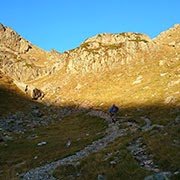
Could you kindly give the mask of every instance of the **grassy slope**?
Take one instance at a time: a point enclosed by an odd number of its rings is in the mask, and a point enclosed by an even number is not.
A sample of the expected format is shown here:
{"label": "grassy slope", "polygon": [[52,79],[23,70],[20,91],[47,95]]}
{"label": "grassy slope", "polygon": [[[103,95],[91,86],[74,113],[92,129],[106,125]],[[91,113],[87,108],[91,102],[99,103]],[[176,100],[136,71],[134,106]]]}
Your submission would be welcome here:
{"label": "grassy slope", "polygon": [[[47,163],[70,155],[81,149],[95,140],[102,137],[106,128],[106,123],[102,120],[98,118],[91,117],[83,113],[76,113],[72,115],[65,118],[61,121],[55,124],[52,124],[47,127],[42,127],[31,130],[23,134],[17,134],[13,136],[17,138],[13,141],[9,141],[5,143],[0,143],[0,179],[10,179],[17,178],[16,175],[30,169]],[[43,146],[39,146],[36,144],[46,140],[47,144]],[[66,143],[67,143],[70,139],[71,143],[70,147],[66,147]],[[29,139],[28,137],[35,137]]]}
{"label": "grassy slope", "polygon": [[[46,96],[51,100],[52,99],[65,99],[66,103],[68,102],[71,104],[85,104],[91,106],[102,106],[107,107],[113,103],[116,103],[121,106],[126,107],[130,107],[139,105],[143,105],[147,106],[149,105],[164,104],[164,100],[169,96],[174,96],[177,100],[176,104],[180,103],[179,98],[178,83],[169,87],[168,83],[177,81],[179,78],[179,71],[180,63],[179,58],[176,54],[176,50],[170,47],[163,48],[158,51],[158,53],[151,57],[146,57],[144,64],[138,63],[138,59],[136,64],[124,66],[121,66],[115,70],[107,72],[96,74],[77,75],[63,74],[62,72],[58,72],[55,74],[38,81],[34,84],[41,87],[46,86],[47,82],[51,82],[53,87],[59,87],[62,89],[56,93],[50,93]],[[142,76],[142,80],[141,83],[133,85],[133,82],[140,76]],[[164,65],[160,66],[159,62],[164,59]],[[60,100],[59,100],[59,103],[64,103]],[[75,88],[79,86],[81,88]]]}
{"label": "grassy slope", "polygon": [[[159,165],[159,167],[165,171],[170,171],[174,172],[180,170],[180,161],[179,146],[174,144],[173,141],[174,139],[179,140],[179,127],[174,127],[169,130],[169,127],[158,133],[159,129],[157,130],[143,135],[141,132],[134,134],[129,134],[126,136],[120,138],[111,144],[101,151],[95,154],[93,154],[86,158],[81,161],[77,167],[67,166],[57,168],[54,173],[54,176],[60,179],[70,179],[71,176],[76,177],[77,180],[84,179],[97,179],[98,174],[105,174],[106,179],[115,179],[113,180],[124,179],[136,180],[143,179],[147,176],[151,174],[151,172],[145,170],[140,167],[137,162],[132,157],[132,156],[126,148],[128,144],[138,137],[143,137],[144,141],[144,145],[145,143],[149,149],[148,150],[153,156],[154,161]],[[178,180],[180,176],[175,174],[171,179]],[[112,166],[111,162],[116,160],[117,164],[113,165]],[[80,174],[80,177],[75,175]],[[110,157],[107,160],[106,157]]]}
{"label": "grassy slope", "polygon": [[25,94],[20,91],[14,84],[12,79],[10,77],[6,76],[0,72],[0,98],[1,102],[0,109],[0,114],[3,115],[16,112],[19,111],[27,111],[30,109],[30,105],[36,104],[38,103],[32,102],[30,98],[25,96]]}
{"label": "grassy slope", "polygon": [[[144,141],[148,147],[148,151],[153,154],[155,159],[162,169],[175,171],[179,169],[180,160],[179,159],[179,146],[173,144],[174,140],[179,140],[179,125],[170,126],[179,113],[180,97],[179,88],[179,84],[169,85],[178,80],[180,72],[179,70],[180,64],[178,50],[171,47],[161,47],[156,54],[145,58],[145,64],[138,64],[123,66],[112,71],[94,75],[90,74],[85,76],[79,75],[68,75],[58,72],[54,75],[37,80],[35,83],[38,87],[42,87],[51,81],[52,87],[59,87],[62,89],[56,93],[49,92],[46,96],[46,101],[57,99],[57,105],[65,106],[70,105],[78,105],[97,108],[106,111],[111,104],[115,103],[120,106],[120,116],[126,115],[131,119],[136,120],[139,124],[143,124],[141,117],[148,117],[153,123],[165,125],[165,129],[161,131],[154,131],[144,134],[129,135],[119,139],[102,151],[92,155],[82,161],[79,168],[83,173],[84,179],[91,179],[96,178],[97,174],[104,172],[109,179],[117,179],[120,177],[123,179],[141,179],[149,173],[140,168],[126,149],[126,145],[137,136],[143,136]],[[76,116],[72,115],[59,124],[50,126],[47,128],[37,129],[26,134],[16,141],[0,144],[1,152],[1,175],[6,177],[6,179],[12,179],[17,172],[21,172],[28,169],[65,156],[74,152],[98,137],[95,132],[104,131],[105,124],[96,119],[87,117],[81,114]],[[9,108],[14,111],[21,110],[25,110],[28,106],[30,102],[25,100],[22,95],[16,97],[17,90],[8,91],[11,87],[10,85],[7,91],[3,84],[0,96],[4,103],[1,107],[2,112],[8,112]],[[73,141],[80,136],[81,143],[72,143],[71,149],[65,149],[64,145],[70,137]],[[47,151],[42,147],[36,147],[37,143],[44,140],[48,140]],[[110,167],[110,161],[117,157],[121,157],[116,167]],[[176,97],[176,101],[165,105],[164,100],[170,96]],[[25,138],[30,134],[39,134],[38,138],[30,141]],[[104,154],[113,153],[112,158],[105,163],[103,160]],[[141,83],[132,85],[139,75],[143,77]],[[88,137],[84,139],[84,133],[88,131],[92,132],[95,136]],[[163,66],[158,66],[161,59],[165,62]],[[61,176],[58,168],[55,174]],[[64,170],[65,176],[68,176],[66,171],[69,167]],[[84,122],[84,119],[89,119],[89,122]],[[85,123],[83,128],[79,129],[83,123]],[[80,84],[81,88],[75,88]],[[32,159],[37,155],[38,159]],[[97,126],[99,122],[101,126]],[[57,153],[51,153],[52,151]]]}
{"label": "grassy slope", "polygon": [[180,126],[176,125],[171,126],[169,125],[162,130],[157,129],[152,132],[147,133],[144,138],[144,141],[148,144],[149,150],[154,156],[155,161],[158,162],[163,169],[167,171],[170,170],[175,172],[176,171],[180,170],[180,141],[179,143],[180,135]]}
{"label": "grassy slope", "polygon": [[[135,64],[134,66],[124,67],[108,73],[85,76],[79,76],[66,78],[66,84],[62,84],[61,82],[63,78],[59,75],[59,82],[56,78],[56,83],[62,88],[59,95],[69,101],[69,103],[75,103],[83,105],[96,107],[105,110],[114,102],[122,108],[119,115],[123,116],[126,114],[140,124],[142,124],[141,117],[147,117],[155,124],[165,125],[165,129],[158,134],[159,130],[148,133],[143,135],[144,142],[148,147],[148,151],[154,155],[154,159],[159,166],[164,170],[170,170],[174,172],[180,169],[179,149],[179,145],[175,146],[173,144],[174,139],[179,142],[179,125],[171,126],[171,124],[179,114],[180,97],[179,88],[179,83],[174,83],[179,81],[179,73],[180,61],[171,48],[167,47],[162,49],[160,49],[158,54],[152,58],[147,60],[144,65]],[[79,167],[75,168],[70,166],[64,168],[60,167],[55,171],[55,175],[60,178],[68,178],[73,172],[82,174],[79,179],[93,179],[97,178],[97,175],[105,172],[107,178],[110,179],[141,179],[150,173],[149,172],[142,170],[132,158],[132,157],[126,149],[127,142],[131,141],[133,137],[125,137],[118,140],[119,143],[111,145],[104,150],[85,159],[81,162]],[[118,150],[126,155],[124,159],[123,157],[116,167],[111,167],[110,162],[103,162],[104,151],[113,152]],[[172,96],[177,100],[170,103],[165,103],[165,98]],[[138,76],[142,76],[142,80],[141,83],[132,85]],[[165,63],[160,66],[159,63],[162,59],[162,56]],[[76,89],[78,84],[82,85],[80,89]],[[173,177],[173,179],[178,179],[179,175]],[[56,98],[53,94],[51,97]],[[117,156],[115,154],[112,158]],[[167,133],[167,136],[163,135]]]}
{"label": "grassy slope", "polygon": [[[103,174],[105,175],[107,179],[128,179],[132,180],[137,179],[142,179],[146,176],[150,174],[150,173],[140,168],[140,167],[128,151],[126,147],[133,139],[134,138],[139,136],[141,134],[128,134],[128,135],[117,139],[117,140],[110,144],[104,149],[97,153],[91,155],[84,159],[80,161],[80,163],[76,168],[72,168],[72,167],[67,165],[63,168],[62,166],[56,169],[54,173],[54,176],[60,179],[70,179],[71,174],[81,174],[79,175],[81,176],[74,178],[78,180],[83,179],[87,180],[90,179],[97,179],[98,175]],[[112,160],[118,162],[115,165],[111,164]],[[68,170],[71,169],[71,171]]]}

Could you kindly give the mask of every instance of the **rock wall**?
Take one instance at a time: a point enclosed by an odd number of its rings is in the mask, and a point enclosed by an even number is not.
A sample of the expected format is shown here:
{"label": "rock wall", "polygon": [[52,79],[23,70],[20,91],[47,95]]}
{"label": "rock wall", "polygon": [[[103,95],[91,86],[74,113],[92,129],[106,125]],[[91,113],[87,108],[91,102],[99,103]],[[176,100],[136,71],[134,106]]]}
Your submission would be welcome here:
{"label": "rock wall", "polygon": [[10,28],[6,27],[4,27],[1,23],[0,25],[0,44],[2,44],[8,48],[9,48],[14,51],[17,52],[21,53],[25,53],[29,51],[28,50],[32,48],[32,44],[27,41],[24,39],[18,34]]}
{"label": "rock wall", "polygon": [[146,55],[155,50],[155,44],[147,35],[135,33],[127,33],[115,34],[103,33],[105,34],[100,34],[88,39],[77,48],[72,51],[68,51],[67,53],[69,57],[69,62],[67,68],[67,72],[70,73],[80,72],[84,73],[91,72],[99,72],[104,71],[115,68],[118,66],[127,65],[134,62],[139,61],[138,57],[143,55],[141,54],[146,54]]}
{"label": "rock wall", "polygon": [[160,33],[157,37],[153,39],[153,41],[159,44],[161,44],[175,47],[176,46],[180,46],[180,24],[175,24],[174,27],[171,28],[165,31]]}
{"label": "rock wall", "polygon": [[179,43],[180,25],[176,25],[165,32],[161,33],[158,37],[153,40],[150,39],[150,37],[144,34],[128,32],[129,33],[111,34],[109,33],[99,34],[84,41],[79,47],[72,50],[67,51],[61,54],[54,50],[47,52],[35,46],[29,42],[24,39],[13,30],[0,24],[0,67],[1,71],[9,75],[14,79],[21,81],[26,81],[36,79],[44,76],[51,75],[56,72],[60,70],[64,71],[67,73],[94,73],[107,71],[118,67],[125,66],[133,65],[133,63],[144,63],[145,60],[149,60],[161,47],[162,52],[163,50],[162,45],[173,46],[179,46],[178,43]]}
{"label": "rock wall", "polygon": [[8,75],[14,79],[20,81],[27,81],[39,78],[46,75],[53,74],[55,71],[60,69],[64,67],[65,63],[64,59],[60,59],[60,53],[59,53],[54,50],[50,52],[47,52],[35,46],[29,42],[27,41],[13,30],[11,28],[3,26],[1,23],[0,25],[0,69],[3,73]]}

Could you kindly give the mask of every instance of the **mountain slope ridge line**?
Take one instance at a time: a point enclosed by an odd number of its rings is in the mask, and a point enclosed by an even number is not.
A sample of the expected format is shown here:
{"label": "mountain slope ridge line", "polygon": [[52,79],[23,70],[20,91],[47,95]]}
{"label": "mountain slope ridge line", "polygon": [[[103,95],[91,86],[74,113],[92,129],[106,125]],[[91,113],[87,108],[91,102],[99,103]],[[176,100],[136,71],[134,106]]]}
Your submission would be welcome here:
{"label": "mountain slope ridge line", "polygon": [[[4,26],[0,23],[0,48],[2,55],[0,58],[2,64],[0,68],[3,72],[10,76],[14,79],[21,81],[26,81],[40,78],[46,76],[51,75],[58,71],[63,71],[66,73],[78,73],[82,74],[91,73],[96,73],[111,70],[115,68],[123,66],[127,66],[131,64],[138,63],[142,59],[147,59],[148,56],[150,59],[155,56],[153,54],[158,54],[158,49],[162,47],[165,43],[168,46],[165,48],[171,48],[178,45],[178,38],[173,35],[180,30],[180,25],[176,25],[165,32],[161,34],[152,40],[147,35],[138,33],[125,33],[113,34],[107,33],[99,34],[86,40],[77,48],[60,53],[52,49],[51,52],[47,52],[29,42],[23,38],[10,28]],[[164,39],[166,36],[170,37],[167,42]],[[172,37],[175,37],[176,42]]]}

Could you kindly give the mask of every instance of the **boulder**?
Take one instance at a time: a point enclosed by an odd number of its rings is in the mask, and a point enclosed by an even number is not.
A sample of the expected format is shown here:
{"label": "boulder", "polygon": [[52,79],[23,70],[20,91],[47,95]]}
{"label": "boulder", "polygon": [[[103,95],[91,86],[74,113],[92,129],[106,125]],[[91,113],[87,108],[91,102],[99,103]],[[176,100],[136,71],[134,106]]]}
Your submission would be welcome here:
{"label": "boulder", "polygon": [[45,95],[43,91],[39,89],[35,88],[34,90],[33,88],[32,95],[32,99],[35,100],[42,99]]}

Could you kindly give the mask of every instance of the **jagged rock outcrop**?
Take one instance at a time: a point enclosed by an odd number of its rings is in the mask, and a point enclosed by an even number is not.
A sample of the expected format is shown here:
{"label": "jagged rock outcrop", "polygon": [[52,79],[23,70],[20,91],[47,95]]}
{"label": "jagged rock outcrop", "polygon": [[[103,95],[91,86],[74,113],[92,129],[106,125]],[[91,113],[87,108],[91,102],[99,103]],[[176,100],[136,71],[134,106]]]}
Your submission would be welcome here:
{"label": "jagged rock outcrop", "polygon": [[14,80],[15,81],[13,81],[16,86],[23,92],[27,95],[29,96],[34,100],[42,99],[45,95],[46,94],[42,91],[44,90],[39,89],[33,85],[31,84],[29,84],[22,82]]}
{"label": "jagged rock outcrop", "polygon": [[[160,53],[162,57],[167,55],[167,52],[172,52],[177,54],[179,52],[180,36],[180,25],[178,24],[172,28],[162,33],[156,38],[152,40],[147,35],[138,33],[130,33],[111,34],[109,33],[99,34],[86,40],[77,48],[73,50],[66,52],[69,60],[67,67],[67,73],[75,73],[79,72],[83,73],[90,72],[100,72],[113,69],[118,67],[135,63],[141,63],[143,64],[145,60],[149,60],[153,58],[157,58],[156,55],[159,56]],[[172,47],[176,47],[176,49],[172,49]]]}
{"label": "jagged rock outcrop", "polygon": [[[18,81],[26,81],[36,79],[46,75],[50,75],[60,70],[64,72],[73,74],[78,73],[82,74],[102,72],[125,66],[136,64],[144,64],[145,61],[149,61],[152,57],[156,58],[156,55],[161,51],[162,56],[166,55],[164,49],[164,45],[168,45],[165,50],[169,52],[173,46],[179,47],[179,41],[180,25],[176,25],[172,28],[165,32],[160,34],[158,37],[152,40],[147,35],[138,33],[130,33],[111,34],[109,33],[99,34],[86,40],[78,47],[72,50],[67,51],[61,54],[54,50],[47,52],[35,46],[24,39],[13,30],[0,24],[0,29],[0,67],[1,71],[7,74]],[[159,59],[159,62],[165,63],[164,60]]]}
{"label": "jagged rock outcrop", "polygon": [[10,28],[6,27],[1,24],[0,27],[0,51],[1,49],[0,62],[1,70],[15,79],[21,81],[25,81],[35,79],[47,75],[52,74],[60,69],[64,69],[68,73],[87,73],[91,72],[93,73],[105,71],[112,69],[118,66],[125,65],[134,62],[139,61],[138,58],[140,53],[148,53],[154,49],[154,44],[150,38],[146,35],[137,33],[130,33],[112,34],[108,33],[100,34],[86,40],[77,48],[73,50],[68,51],[61,54],[54,50],[50,52],[46,52],[27,41]]}
{"label": "jagged rock outcrop", "polygon": [[31,80],[47,75],[54,73],[57,69],[61,69],[65,65],[65,61],[64,60],[59,58],[61,54],[53,50],[51,52],[47,52],[34,45],[26,40],[13,30],[11,28],[3,26],[1,23],[0,26],[0,68],[2,72],[10,76],[14,79],[21,81],[26,81]]}
{"label": "jagged rock outcrop", "polygon": [[174,27],[171,28],[165,31],[160,33],[157,37],[153,39],[153,41],[160,44],[167,45],[174,47],[180,46],[180,24],[175,24]]}
{"label": "jagged rock outcrop", "polygon": [[8,48],[15,52],[21,53],[25,53],[29,51],[29,49],[33,48],[32,47],[32,44],[27,41],[24,39],[14,31],[8,27],[4,27],[1,23],[0,26],[0,44],[6,47],[7,48]]}
{"label": "jagged rock outcrop", "polygon": [[148,54],[155,50],[155,45],[152,41],[147,35],[136,33],[125,33],[117,34],[103,33],[105,34],[100,34],[86,40],[77,48],[72,51],[68,51],[67,53],[69,57],[69,62],[67,68],[68,73],[76,72],[80,72],[84,73],[89,72],[100,72],[112,69],[118,66],[125,65],[135,62],[139,62],[138,57],[142,56],[143,53]]}

